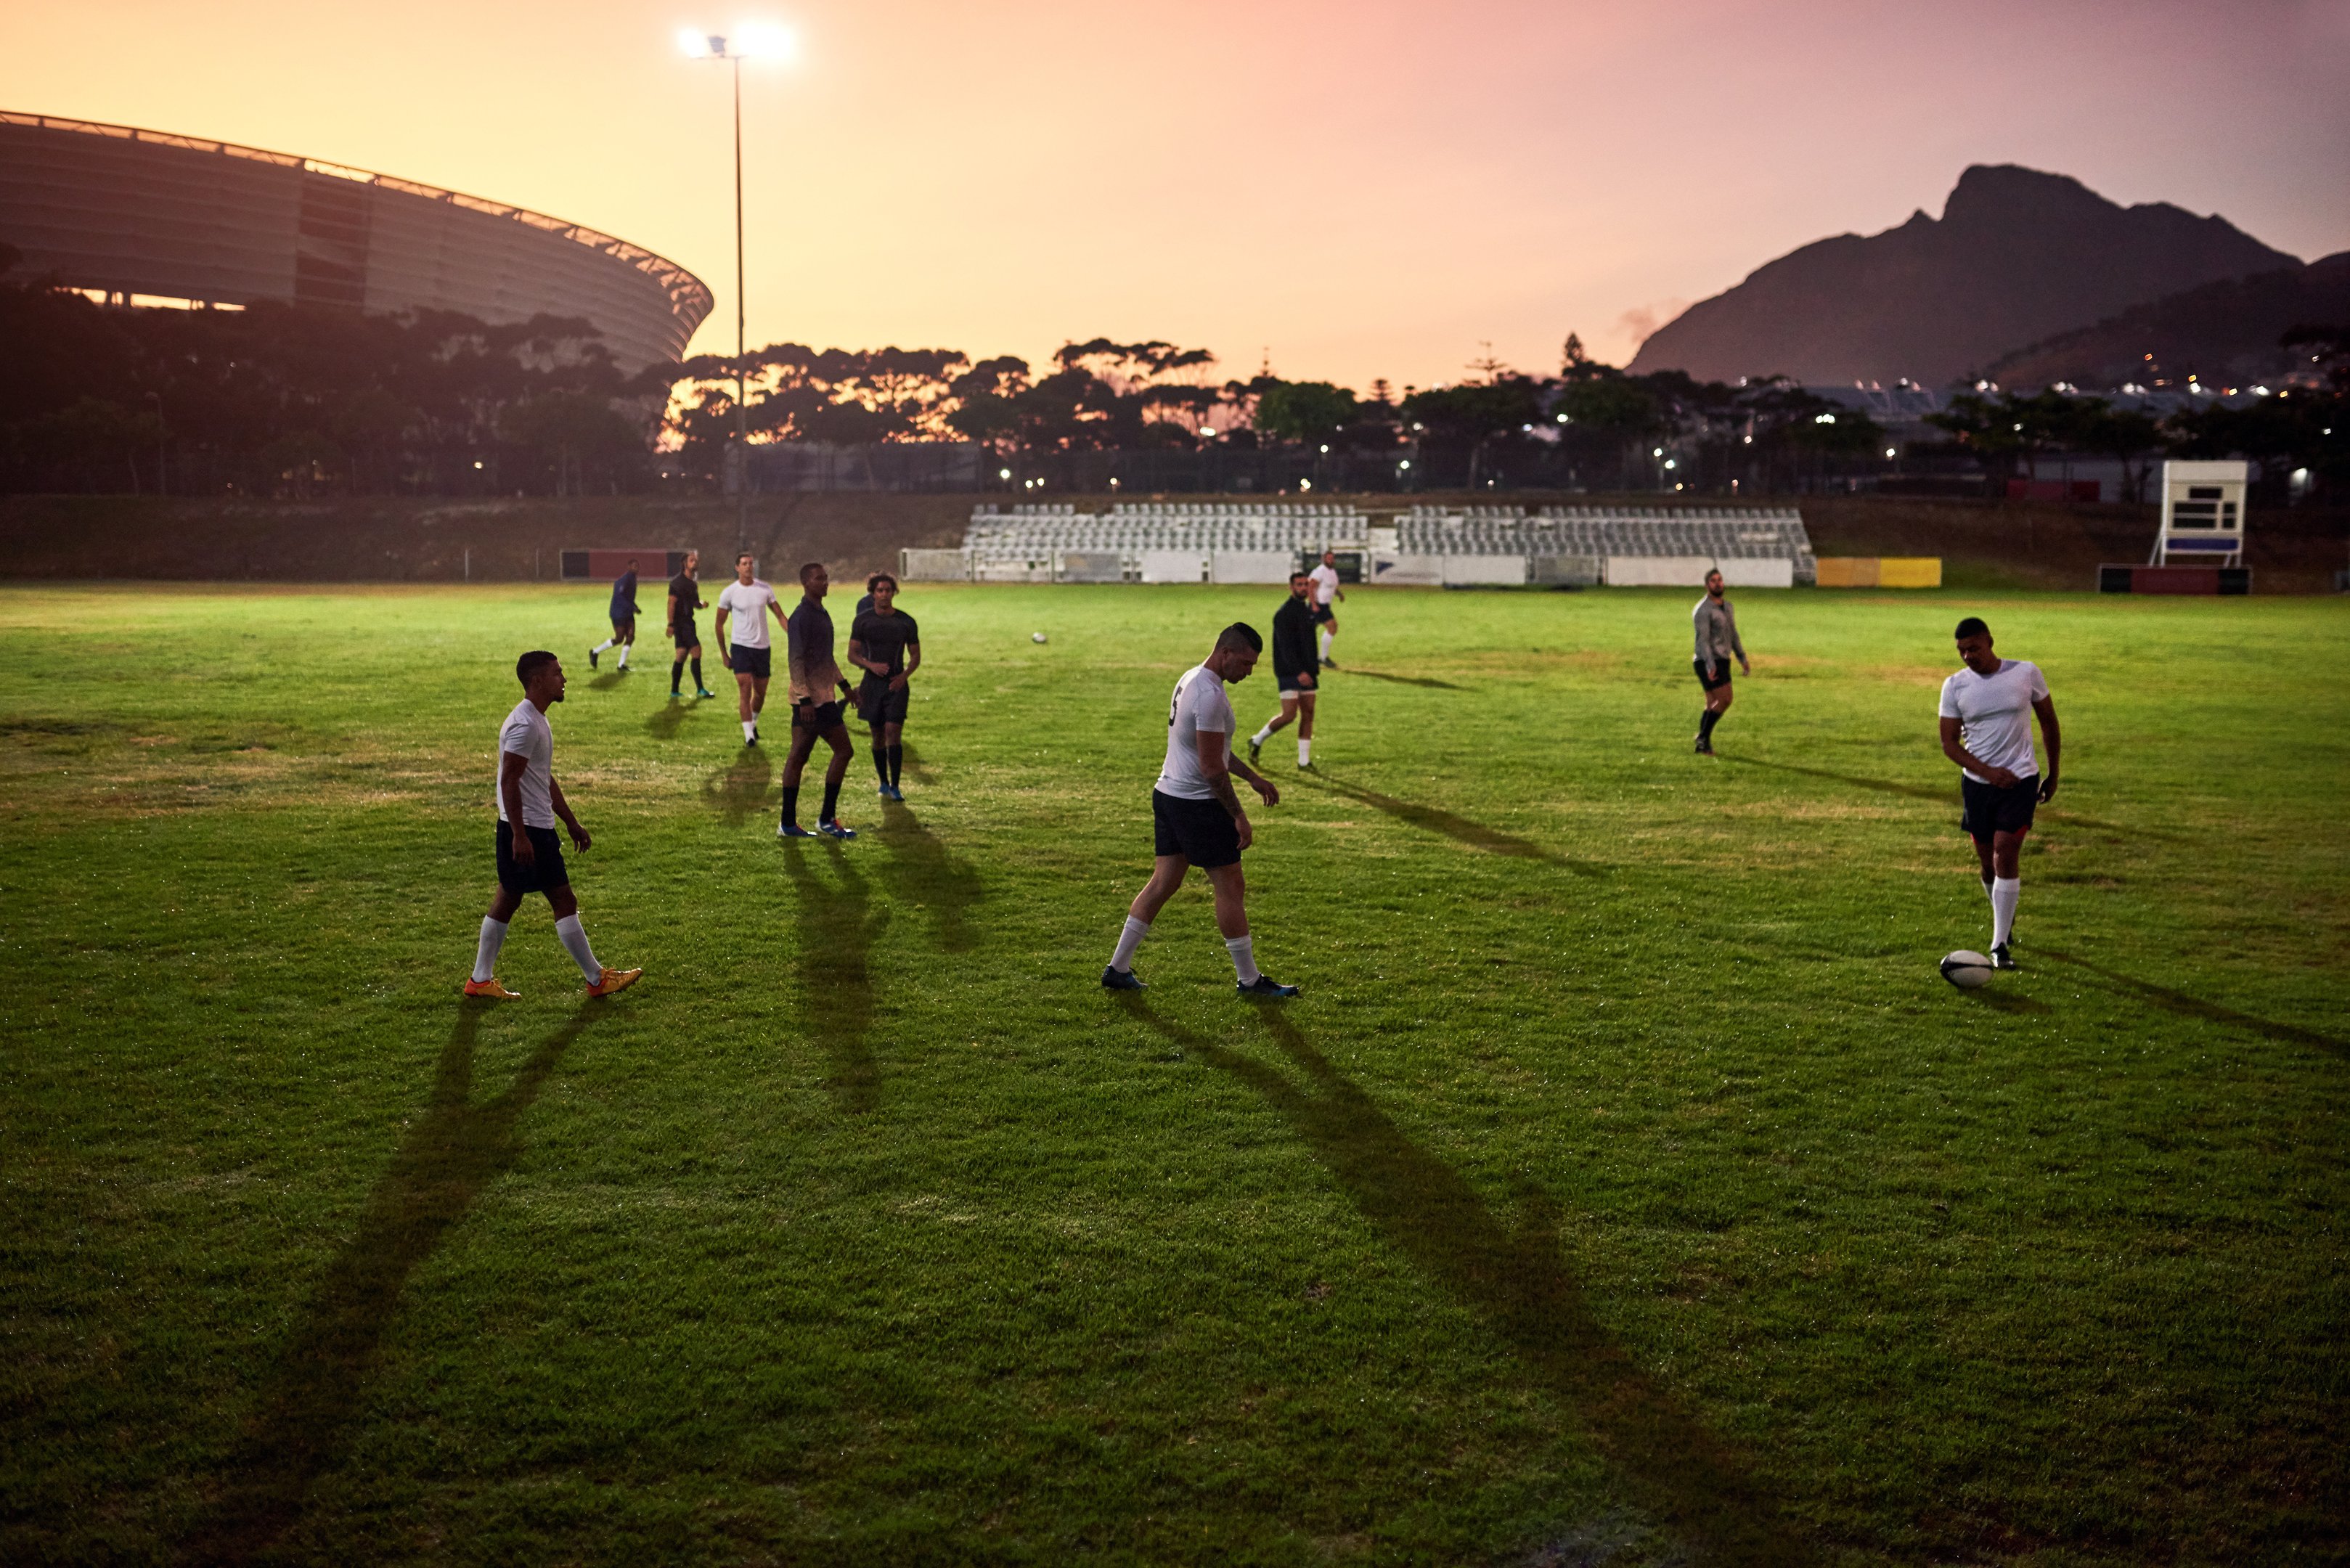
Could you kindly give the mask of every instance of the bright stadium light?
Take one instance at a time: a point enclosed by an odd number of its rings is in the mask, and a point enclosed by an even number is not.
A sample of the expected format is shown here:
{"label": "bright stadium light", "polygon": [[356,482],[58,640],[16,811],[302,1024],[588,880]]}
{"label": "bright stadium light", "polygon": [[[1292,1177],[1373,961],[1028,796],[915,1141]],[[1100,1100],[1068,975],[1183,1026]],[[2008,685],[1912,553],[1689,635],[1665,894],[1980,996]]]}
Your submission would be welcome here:
{"label": "bright stadium light", "polygon": [[775,24],[754,22],[740,25],[732,36],[711,34],[696,28],[681,28],[676,38],[681,51],[690,58],[725,61],[732,67],[734,151],[735,244],[737,267],[737,352],[735,357],[734,440],[729,451],[726,475],[737,494],[738,544],[747,545],[747,499],[748,495],[745,369],[746,355],[741,100],[741,61],[747,57],[782,58],[793,53],[793,35]]}

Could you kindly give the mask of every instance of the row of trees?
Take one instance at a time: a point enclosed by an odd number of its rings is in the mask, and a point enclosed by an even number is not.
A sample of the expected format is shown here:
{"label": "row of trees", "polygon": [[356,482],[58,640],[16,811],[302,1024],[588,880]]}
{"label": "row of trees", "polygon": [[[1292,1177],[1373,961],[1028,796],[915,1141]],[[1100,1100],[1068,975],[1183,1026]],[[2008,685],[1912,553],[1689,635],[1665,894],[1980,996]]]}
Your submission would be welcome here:
{"label": "row of trees", "polygon": [[[752,440],[866,448],[898,442],[975,441],[1003,468],[1040,474],[1078,454],[1132,453],[1180,470],[1186,455],[1275,450],[1294,472],[1326,459],[1339,482],[1427,486],[1550,485],[1756,493],[1803,489],[1881,467],[1885,432],[1865,414],[1774,376],[1730,385],[1669,371],[1637,376],[1592,360],[1570,337],[1557,375],[1529,375],[1493,364],[1458,386],[1357,390],[1325,382],[1219,378],[1211,352],[1164,342],[1071,341],[1043,366],[941,348],[820,349],[790,343],[624,375],[587,322],[546,317],[499,327],[447,312],[377,316],[276,304],[234,311],[108,310],[77,292],[9,275],[16,253],[0,248],[0,489],[170,490],[184,493],[580,493],[644,489],[666,472],[721,483],[739,415]],[[2161,454],[2249,454],[2344,484],[2344,334],[2303,329],[2297,338],[2335,374],[2333,389],[2301,389],[2241,410],[2206,409],[2168,422],[2066,393],[1963,394],[1932,421],[1997,478],[2052,450],[2107,454],[2141,466]]]}
{"label": "row of trees", "polygon": [[668,376],[624,377],[587,321],[549,317],[496,327],[446,311],[381,317],[268,303],[239,310],[107,309],[78,292],[8,276],[17,253],[0,244],[0,488],[20,490],[160,491],[275,494],[582,491],[632,488],[648,483]]}

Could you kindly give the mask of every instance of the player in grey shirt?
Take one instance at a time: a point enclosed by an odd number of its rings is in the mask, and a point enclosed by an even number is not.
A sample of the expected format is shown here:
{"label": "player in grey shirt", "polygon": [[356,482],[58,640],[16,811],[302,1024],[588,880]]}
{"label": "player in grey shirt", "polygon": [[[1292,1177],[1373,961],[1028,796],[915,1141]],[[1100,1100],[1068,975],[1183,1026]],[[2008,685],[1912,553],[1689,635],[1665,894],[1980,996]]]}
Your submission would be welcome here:
{"label": "player in grey shirt", "polygon": [[1708,572],[1704,579],[1706,593],[1694,608],[1694,669],[1706,695],[1694,750],[1698,755],[1713,755],[1711,737],[1720,719],[1731,704],[1733,693],[1729,665],[1734,655],[1742,673],[1751,674],[1751,667],[1736,628],[1733,607],[1724,596],[1724,580],[1719,569]]}

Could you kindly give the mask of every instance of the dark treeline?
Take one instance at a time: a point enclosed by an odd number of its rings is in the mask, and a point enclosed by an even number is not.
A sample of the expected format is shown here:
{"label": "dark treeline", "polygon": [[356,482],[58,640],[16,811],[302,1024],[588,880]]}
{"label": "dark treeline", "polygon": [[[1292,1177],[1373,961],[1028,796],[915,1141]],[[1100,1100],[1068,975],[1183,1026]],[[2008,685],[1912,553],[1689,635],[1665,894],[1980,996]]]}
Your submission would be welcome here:
{"label": "dark treeline", "polygon": [[[1212,353],[1163,342],[1071,341],[1043,366],[938,348],[814,349],[791,343],[623,374],[587,322],[546,317],[495,327],[450,312],[375,316],[269,303],[234,312],[115,308],[12,270],[16,253],[0,244],[0,489],[258,495],[628,493],[665,484],[723,486],[738,410],[752,442],[814,442],[842,450],[922,442],[975,443],[986,452],[983,484],[1096,489],[1118,479],[1150,489],[1533,487],[1761,494],[1832,488],[1887,471],[1887,434],[1865,413],[1771,375],[1728,386],[1670,371],[1636,376],[1590,359],[1571,337],[1555,376],[1488,366],[1464,383],[1427,389],[1218,377]],[[1999,481],[2046,452],[2107,454],[2141,468],[2164,455],[2259,457],[2276,473],[2306,470],[2303,490],[2347,485],[2345,331],[2311,327],[2293,337],[2330,379],[2239,410],[2211,407],[2163,422],[2073,393],[1961,394],[1930,421],[1947,434],[1932,446]]]}

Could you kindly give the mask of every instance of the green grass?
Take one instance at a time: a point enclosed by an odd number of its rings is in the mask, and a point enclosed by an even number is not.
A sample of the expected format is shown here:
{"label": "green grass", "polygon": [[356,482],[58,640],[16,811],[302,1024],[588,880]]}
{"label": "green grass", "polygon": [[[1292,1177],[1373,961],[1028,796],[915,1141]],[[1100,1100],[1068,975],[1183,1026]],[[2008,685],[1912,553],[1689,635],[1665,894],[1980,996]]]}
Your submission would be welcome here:
{"label": "green grass", "polygon": [[[588,1563],[2340,1563],[2349,1559],[2345,1329],[2350,702],[2331,670],[2350,622],[2342,602],[1747,593],[1741,618],[1757,661],[1709,763],[1689,755],[1688,593],[1359,594],[1347,603],[1312,782],[1290,782],[1248,862],[1260,959],[1305,996],[1274,1011],[1238,1004],[1201,888],[1171,904],[1142,952],[1138,1005],[1095,984],[1147,853],[1168,686],[1226,619],[1270,615],[1266,590],[918,589],[926,638],[903,809],[878,810],[860,753],[846,806],[858,843],[784,847],[773,836],[776,748],[745,754],[727,701],[667,709],[660,651],[625,681],[583,669],[601,590],[234,592],[16,587],[0,608],[0,1560]],[[2067,732],[2065,787],[2028,845],[2019,940],[2028,970],[1972,996],[1945,987],[1933,961],[1989,933],[1933,712],[1962,607],[2048,671]],[[538,643],[576,659],[556,768],[598,842],[574,870],[598,956],[648,971],[626,997],[588,1006],[540,904],[517,918],[500,971],[525,1001],[470,1011],[456,1000],[489,886],[491,755],[516,650]],[[1272,701],[1263,678],[1238,689],[1251,726]]]}

